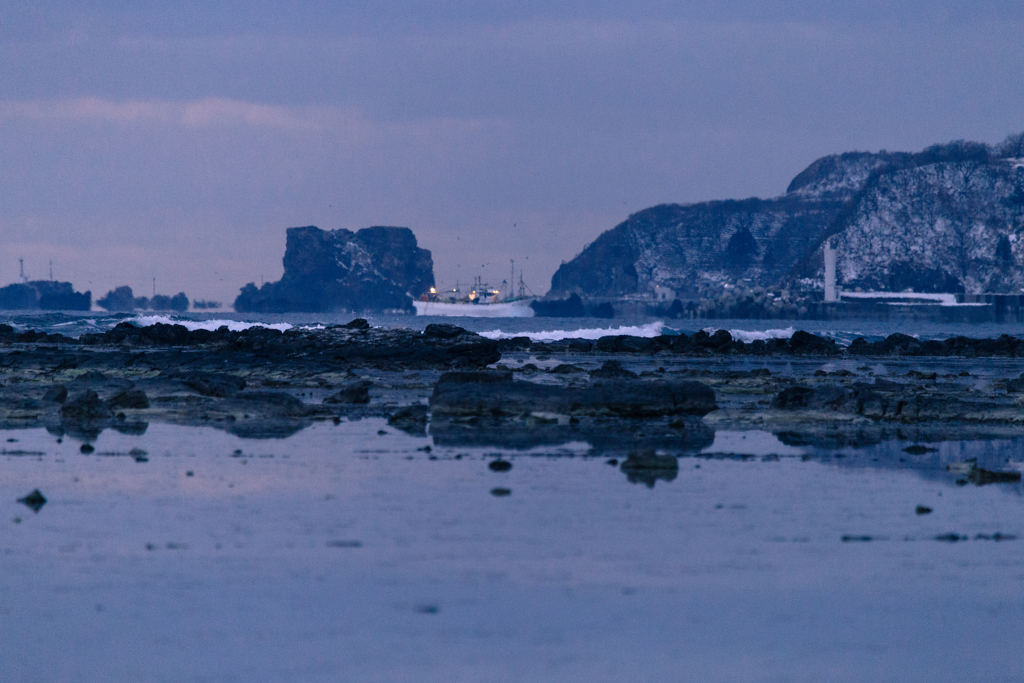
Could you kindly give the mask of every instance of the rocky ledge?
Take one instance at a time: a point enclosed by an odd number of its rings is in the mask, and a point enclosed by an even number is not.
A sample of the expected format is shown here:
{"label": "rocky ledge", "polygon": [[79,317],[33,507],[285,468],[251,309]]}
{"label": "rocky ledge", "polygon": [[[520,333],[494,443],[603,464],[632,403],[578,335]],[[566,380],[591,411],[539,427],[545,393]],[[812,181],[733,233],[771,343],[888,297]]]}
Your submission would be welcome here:
{"label": "rocky ledge", "polygon": [[215,426],[245,437],[284,437],[317,420],[386,417],[393,428],[433,438],[435,445],[524,449],[583,441],[614,458],[633,452],[630,467],[641,473],[660,463],[664,453],[703,453],[714,444],[716,430],[754,429],[772,433],[786,445],[834,448],[898,440],[930,442],[952,439],[1017,437],[1024,426],[1024,380],[1019,361],[1024,343],[1011,337],[924,342],[899,334],[878,342],[855,341],[849,347],[800,331],[788,339],[743,343],[724,331],[652,338],[616,337],[539,344],[521,340],[493,341],[451,325],[430,325],[423,331],[372,328],[362,319],[327,329],[190,331],[179,324],[138,327],[127,324],[76,339],[0,326],[0,426],[10,428],[42,427],[89,442],[104,428],[139,434],[151,422]]}
{"label": "rocky ledge", "polygon": [[895,333],[883,340],[871,342],[859,337],[845,347],[832,339],[797,330],[790,338],[776,338],[746,342],[734,338],[727,330],[720,329],[710,334],[702,330],[692,335],[683,334],[642,337],[623,335],[604,336],[594,341],[583,339],[566,339],[550,342],[535,342],[526,337],[499,340],[498,347],[501,352],[516,351],[542,353],[713,356],[763,356],[782,355],[827,357],[846,356],[884,357],[888,356],[935,357],[1024,357],[1024,339],[1003,335],[995,339],[978,339],[959,336],[946,339],[921,341],[908,335]]}

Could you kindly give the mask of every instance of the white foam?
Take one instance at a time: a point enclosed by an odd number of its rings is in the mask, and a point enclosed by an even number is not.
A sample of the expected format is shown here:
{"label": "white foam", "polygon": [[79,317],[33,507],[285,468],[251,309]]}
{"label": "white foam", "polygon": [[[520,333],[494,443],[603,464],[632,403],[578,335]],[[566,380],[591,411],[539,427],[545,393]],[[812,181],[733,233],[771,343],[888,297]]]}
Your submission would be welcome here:
{"label": "white foam", "polygon": [[182,325],[191,331],[202,330],[214,331],[225,325],[232,332],[242,331],[254,327],[260,327],[282,331],[290,329],[294,326],[288,323],[276,323],[272,324],[222,319],[208,320],[176,320],[168,316],[153,315],[149,316],[138,316],[127,321],[139,327],[145,327],[160,323],[171,325]]}
{"label": "white foam", "polygon": [[[772,329],[760,331],[756,330],[753,331],[736,329],[728,330],[733,339],[749,343],[758,340],[765,340],[777,338],[785,339],[789,339],[796,331],[792,326],[784,329]],[[720,328],[708,327],[703,329],[710,337]]]}
{"label": "white foam", "polygon": [[582,339],[595,340],[604,336],[625,335],[640,337],[655,337],[660,335],[664,326],[663,322],[655,322],[639,326],[621,326],[617,328],[591,328],[572,330],[554,330],[508,333],[498,330],[480,332],[480,335],[490,339],[505,339],[517,337],[527,337],[534,341],[555,341],[563,339]]}

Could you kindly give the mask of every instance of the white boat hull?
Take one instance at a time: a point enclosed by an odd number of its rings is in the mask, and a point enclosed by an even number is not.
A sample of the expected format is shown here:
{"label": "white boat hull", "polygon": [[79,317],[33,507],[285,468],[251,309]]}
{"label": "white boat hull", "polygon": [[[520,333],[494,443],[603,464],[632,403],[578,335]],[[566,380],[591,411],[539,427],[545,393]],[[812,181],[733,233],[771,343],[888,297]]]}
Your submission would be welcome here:
{"label": "white boat hull", "polygon": [[502,303],[482,304],[452,303],[413,301],[418,316],[482,317],[506,318],[519,317],[533,317],[534,313],[529,301],[519,301]]}

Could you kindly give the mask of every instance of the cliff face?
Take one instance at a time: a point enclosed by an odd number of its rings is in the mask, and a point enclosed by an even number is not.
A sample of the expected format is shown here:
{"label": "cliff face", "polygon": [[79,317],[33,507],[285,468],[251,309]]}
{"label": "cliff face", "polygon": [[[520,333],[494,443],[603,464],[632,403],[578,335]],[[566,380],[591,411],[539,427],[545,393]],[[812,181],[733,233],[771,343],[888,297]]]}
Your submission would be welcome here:
{"label": "cliff face", "polygon": [[[1024,160],[1002,159],[942,162],[884,172],[874,178],[845,217],[831,232],[837,234],[832,243],[838,248],[838,281],[847,288],[861,287],[867,290],[964,291],[968,293],[1021,293],[1024,280]],[[821,276],[816,257],[805,265],[805,274],[815,278]]]}
{"label": "cliff face", "polygon": [[794,179],[786,195],[771,199],[728,200],[685,205],[667,204],[640,211],[598,238],[573,260],[562,265],[552,279],[551,297],[571,294],[614,297],[649,292],[661,287],[681,294],[691,291],[701,282],[724,283],[747,278],[757,283],[772,284],[786,277],[797,262],[821,240],[822,233],[862,187],[872,172],[888,163],[893,155],[883,154],[852,153],[821,158]]}
{"label": "cliff face", "polygon": [[719,285],[747,280],[753,285],[776,287],[822,279],[821,245],[830,236],[839,252],[839,284],[847,288],[926,291],[1019,292],[1024,283],[1024,253],[1022,213],[1024,206],[1024,162],[979,144],[959,142],[930,148],[920,153],[850,153],[820,158],[793,179],[785,195],[776,198],[658,206],[641,211],[602,235],[554,274],[550,296],[563,297],[571,293],[594,297],[667,294],[686,297],[703,284]]}
{"label": "cliff face", "polygon": [[258,290],[253,282],[245,286],[234,303],[235,310],[242,312],[325,312],[335,310],[353,311],[393,309],[413,311],[412,300],[434,285],[431,252],[419,248],[411,229],[396,227],[372,227],[353,232],[344,229],[329,231],[310,226],[288,229],[284,259],[284,273],[281,281],[265,284]]}

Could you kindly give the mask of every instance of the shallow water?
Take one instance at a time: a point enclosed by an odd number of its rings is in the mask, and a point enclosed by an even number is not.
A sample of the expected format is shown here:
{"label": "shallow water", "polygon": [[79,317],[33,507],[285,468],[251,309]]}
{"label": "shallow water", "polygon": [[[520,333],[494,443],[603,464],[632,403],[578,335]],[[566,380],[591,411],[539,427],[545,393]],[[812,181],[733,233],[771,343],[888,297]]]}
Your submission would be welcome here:
{"label": "shallow water", "polygon": [[[0,431],[4,476],[0,480],[0,654],[5,681],[824,681],[1016,681],[1024,667],[1024,499],[1020,485],[959,486],[945,465],[978,456],[988,465],[1021,470],[1024,444],[1019,440],[935,444],[937,451],[911,458],[897,442],[831,452],[785,445],[767,432],[720,432],[704,453],[680,458],[677,476],[639,485],[580,443],[517,453],[496,448],[446,448],[393,430],[382,420],[314,424],[284,440],[245,440],[215,429],[151,425],[142,436],[103,431],[91,456],[79,453],[79,442],[40,430]],[[15,501],[36,488],[49,499],[37,514]],[[507,472],[492,471],[487,464],[500,457],[513,465]]]}

